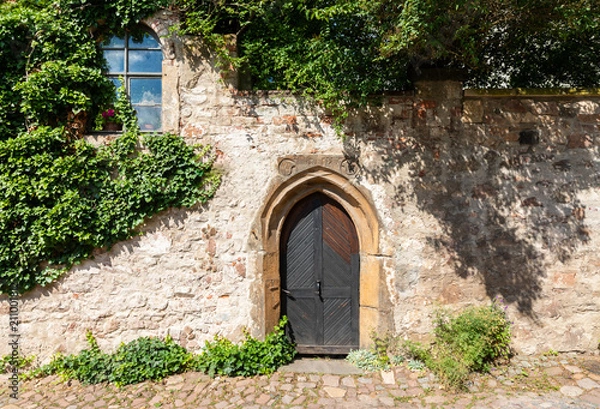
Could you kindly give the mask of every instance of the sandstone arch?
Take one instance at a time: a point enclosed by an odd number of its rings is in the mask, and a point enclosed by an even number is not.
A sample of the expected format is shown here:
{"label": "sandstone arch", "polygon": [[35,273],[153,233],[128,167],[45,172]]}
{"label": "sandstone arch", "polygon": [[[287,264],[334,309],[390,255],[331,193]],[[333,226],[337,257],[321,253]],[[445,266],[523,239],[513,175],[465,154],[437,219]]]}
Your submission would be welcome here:
{"label": "sandstone arch", "polygon": [[380,332],[387,329],[386,320],[382,319],[385,311],[385,301],[382,296],[385,284],[379,253],[379,221],[374,207],[367,191],[355,185],[347,178],[337,171],[321,165],[316,165],[279,180],[271,190],[260,216],[258,271],[261,276],[264,308],[262,318],[265,333],[271,330],[280,318],[280,298],[279,243],[284,222],[289,212],[298,201],[311,194],[320,192],[330,197],[342,206],[353,220],[358,234],[361,262],[360,269],[359,334],[361,347],[368,346],[370,331],[375,330]]}

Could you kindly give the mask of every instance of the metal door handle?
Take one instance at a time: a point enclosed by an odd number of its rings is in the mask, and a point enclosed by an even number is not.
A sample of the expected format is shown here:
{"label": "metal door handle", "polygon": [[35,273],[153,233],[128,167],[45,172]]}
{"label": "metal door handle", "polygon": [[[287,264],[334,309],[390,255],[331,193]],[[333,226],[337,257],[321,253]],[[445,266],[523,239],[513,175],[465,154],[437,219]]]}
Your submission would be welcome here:
{"label": "metal door handle", "polygon": [[285,289],[281,289],[282,292],[287,295],[290,295],[291,293],[290,291]]}
{"label": "metal door handle", "polygon": [[321,281],[319,280],[317,280],[317,294],[318,294],[320,298],[321,296]]}

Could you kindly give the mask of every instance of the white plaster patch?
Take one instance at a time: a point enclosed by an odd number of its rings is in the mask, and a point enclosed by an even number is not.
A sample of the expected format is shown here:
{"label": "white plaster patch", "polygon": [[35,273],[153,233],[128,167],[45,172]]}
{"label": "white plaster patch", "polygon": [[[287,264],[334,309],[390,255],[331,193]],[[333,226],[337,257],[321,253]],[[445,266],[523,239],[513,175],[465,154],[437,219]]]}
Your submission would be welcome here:
{"label": "white plaster patch", "polygon": [[152,234],[145,235],[140,241],[139,246],[139,251],[144,252],[150,255],[156,256],[166,254],[170,249],[172,244],[170,239],[161,233],[156,233]]}

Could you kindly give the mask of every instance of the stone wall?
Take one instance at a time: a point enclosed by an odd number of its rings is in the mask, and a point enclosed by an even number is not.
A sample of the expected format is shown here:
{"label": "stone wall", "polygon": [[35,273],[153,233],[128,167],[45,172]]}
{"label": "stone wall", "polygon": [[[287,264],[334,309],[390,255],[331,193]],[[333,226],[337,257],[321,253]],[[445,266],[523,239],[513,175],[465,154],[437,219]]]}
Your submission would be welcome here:
{"label": "stone wall", "polygon": [[[598,242],[598,144],[600,101],[597,96],[521,94],[511,91],[489,95],[475,91],[451,90],[453,83],[421,83],[412,105],[412,126],[401,130],[389,129],[382,138],[358,137],[366,179],[386,188],[386,208],[390,213],[388,236],[391,248],[388,274],[395,311],[396,332],[418,332],[429,329],[428,314],[434,305],[459,306],[500,297],[508,304],[508,312],[514,321],[515,347],[524,353],[540,352],[551,348],[559,350],[595,350],[600,338],[598,324],[598,263],[594,244]],[[424,323],[416,330],[415,322]]]}
{"label": "stone wall", "polygon": [[[278,238],[279,216],[285,215],[286,201],[311,189],[323,189],[341,199],[356,223],[373,229],[361,239],[361,342],[366,346],[371,328],[424,340],[431,329],[432,311],[441,306],[455,309],[501,297],[514,324],[514,348],[523,353],[595,349],[600,339],[599,268],[600,180],[599,176],[600,95],[579,93],[486,92],[462,89],[460,81],[420,80],[413,91],[386,96],[382,105],[350,114],[344,139],[336,135],[326,112],[289,93],[248,93],[235,90],[236,77],[216,70],[214,56],[191,39],[164,38],[164,123],[167,130],[178,132],[191,143],[211,143],[224,181],[214,198],[206,205],[167,211],[149,220],[139,231],[144,233],[76,266],[56,283],[21,296],[19,310],[21,351],[47,360],[54,351],[74,352],[85,346],[85,329],[91,329],[102,348],[110,349],[142,335],[170,335],[193,351],[217,333],[238,340],[244,327],[260,337],[268,330],[279,308],[276,254],[271,249]],[[0,331],[0,355],[9,354],[7,331]],[[0,297],[0,314],[8,316],[8,298]],[[160,29],[174,16],[165,15],[151,25]]]}

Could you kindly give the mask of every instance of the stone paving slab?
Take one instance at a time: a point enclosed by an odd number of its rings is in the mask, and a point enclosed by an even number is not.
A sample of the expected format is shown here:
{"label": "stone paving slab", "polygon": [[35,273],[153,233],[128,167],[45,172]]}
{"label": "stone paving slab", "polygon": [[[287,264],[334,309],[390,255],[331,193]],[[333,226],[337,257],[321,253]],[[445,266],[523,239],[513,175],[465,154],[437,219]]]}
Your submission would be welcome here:
{"label": "stone paving slab", "polygon": [[[431,373],[426,371],[412,372],[404,365],[387,372],[379,373],[344,373],[345,363],[339,363],[337,372],[335,362],[324,366],[319,360],[315,361],[313,372],[303,363],[303,371],[293,372],[289,367],[270,376],[260,376],[249,378],[211,378],[201,373],[187,373],[170,377],[160,382],[145,382],[120,388],[110,385],[82,385],[77,381],[62,382],[56,376],[20,382],[18,400],[9,396],[7,374],[0,377],[0,409],[46,409],[55,408],[78,409],[120,409],[124,408],[143,409],[169,408],[182,409],[212,408],[217,409],[244,408],[254,409],[271,408],[300,409],[379,408],[518,409],[587,409],[600,408],[600,375],[588,369],[600,368],[600,357],[593,355],[571,355],[556,356],[515,357],[509,366],[494,369],[490,374],[472,376],[467,391],[458,393],[445,390]],[[328,373],[319,372],[324,367],[328,367]]]}
{"label": "stone paving slab", "polygon": [[279,369],[279,372],[308,373],[339,374],[360,374],[364,372],[343,359],[330,359],[308,358],[300,358],[288,365],[284,366]]}

